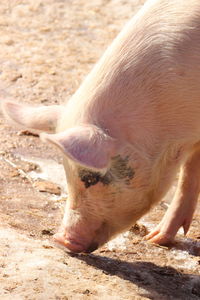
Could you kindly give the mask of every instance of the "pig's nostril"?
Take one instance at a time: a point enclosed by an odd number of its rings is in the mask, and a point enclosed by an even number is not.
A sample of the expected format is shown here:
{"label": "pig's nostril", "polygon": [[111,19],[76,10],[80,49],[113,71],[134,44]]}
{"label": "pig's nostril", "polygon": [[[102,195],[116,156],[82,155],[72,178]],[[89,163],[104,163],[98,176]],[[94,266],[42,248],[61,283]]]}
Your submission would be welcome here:
{"label": "pig's nostril", "polygon": [[83,252],[88,253],[90,253],[96,250],[97,248],[98,250],[98,246],[99,246],[97,242],[92,242],[90,246]]}

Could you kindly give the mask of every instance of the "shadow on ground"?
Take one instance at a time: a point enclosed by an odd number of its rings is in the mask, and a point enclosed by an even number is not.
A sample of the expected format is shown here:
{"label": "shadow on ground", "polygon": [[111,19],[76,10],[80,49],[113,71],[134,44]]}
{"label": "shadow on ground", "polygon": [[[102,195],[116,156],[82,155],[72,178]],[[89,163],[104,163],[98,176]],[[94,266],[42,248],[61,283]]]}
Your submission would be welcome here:
{"label": "shadow on ground", "polygon": [[174,245],[174,248],[188,252],[188,254],[192,255],[193,256],[200,256],[200,241],[195,240],[190,238],[185,238],[185,239],[180,241]]}
{"label": "shadow on ground", "polygon": [[[83,261],[89,265],[101,270],[106,274],[110,276],[117,276],[132,283],[145,290],[144,294],[140,294],[140,296],[144,296],[150,299],[156,299],[163,300],[161,299],[185,300],[200,299],[200,276],[187,274],[178,272],[177,270],[171,267],[167,266],[159,266],[153,263],[149,262],[128,262],[120,260],[92,254],[88,255],[83,255],[69,254],[74,257],[82,261]],[[176,295],[176,298],[173,296]]]}

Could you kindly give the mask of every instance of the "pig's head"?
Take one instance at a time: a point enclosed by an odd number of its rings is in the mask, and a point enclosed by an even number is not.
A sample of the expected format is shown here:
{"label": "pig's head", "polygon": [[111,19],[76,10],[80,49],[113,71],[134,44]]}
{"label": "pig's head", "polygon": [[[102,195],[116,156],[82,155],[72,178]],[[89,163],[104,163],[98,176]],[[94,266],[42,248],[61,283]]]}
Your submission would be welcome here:
{"label": "pig's head", "polygon": [[[94,125],[88,124],[83,124],[58,133],[53,134],[41,133],[42,140],[49,141],[58,147],[63,153],[69,193],[64,218],[59,231],[55,236],[55,240],[69,249],[74,252],[91,252],[98,248],[117,234],[131,227],[135,222],[139,218],[149,209],[150,203],[148,199],[149,195],[149,177],[148,160],[146,160],[128,144],[122,143],[109,135],[102,129]],[[19,116],[23,112],[23,108],[17,104],[17,106],[5,102],[3,110],[6,115],[17,122],[22,123],[22,117]],[[37,115],[33,115],[31,122],[31,126],[26,122],[26,127],[32,127],[37,128]],[[47,112],[57,121],[58,111],[54,114]],[[52,122],[47,121],[52,127]],[[29,110],[29,118],[31,114]]]}
{"label": "pig's head", "polygon": [[[140,183],[140,175],[138,156],[127,146],[120,147],[119,142],[115,139],[106,134],[103,130],[93,125],[83,124],[60,133],[54,134],[41,134],[42,139],[53,143],[59,147],[64,154],[64,163],[67,177],[69,197],[67,201],[65,214],[60,231],[55,237],[57,241],[64,245],[71,250],[77,252],[91,252],[106,242],[112,237],[118,233],[130,227],[144,212],[147,209],[144,198],[144,182]],[[133,161],[133,154],[135,157]]]}

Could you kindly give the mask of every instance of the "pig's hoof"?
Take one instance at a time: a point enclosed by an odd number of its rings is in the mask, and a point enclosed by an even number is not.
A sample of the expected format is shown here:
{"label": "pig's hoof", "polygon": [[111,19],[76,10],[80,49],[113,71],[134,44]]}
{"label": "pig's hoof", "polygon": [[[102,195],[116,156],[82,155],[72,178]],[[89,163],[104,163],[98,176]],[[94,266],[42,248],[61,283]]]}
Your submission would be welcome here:
{"label": "pig's hoof", "polygon": [[174,240],[174,237],[169,234],[165,232],[163,232],[159,230],[154,230],[154,231],[148,234],[145,238],[147,240],[151,243],[159,244],[160,245],[167,245],[171,244]]}

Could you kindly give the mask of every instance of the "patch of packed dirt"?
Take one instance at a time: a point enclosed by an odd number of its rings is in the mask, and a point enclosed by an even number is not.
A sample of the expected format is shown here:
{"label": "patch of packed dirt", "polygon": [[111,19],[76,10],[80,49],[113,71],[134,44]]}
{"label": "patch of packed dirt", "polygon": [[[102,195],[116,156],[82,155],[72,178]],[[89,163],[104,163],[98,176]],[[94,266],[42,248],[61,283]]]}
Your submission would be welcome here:
{"label": "patch of packed dirt", "polygon": [[[187,300],[200,298],[200,214],[199,205],[187,238],[179,234],[177,241],[171,248],[160,247],[147,243],[143,238],[146,232],[157,224],[166,210],[166,203],[171,200],[172,193],[146,217],[141,220],[141,224],[90,255],[72,255],[54,245],[51,238],[58,228],[61,221],[67,196],[65,185],[59,176],[63,174],[61,158],[55,149],[39,140],[37,136],[28,136],[26,132],[21,132],[7,124],[1,116],[0,121],[0,165],[1,169],[0,180],[0,299],[102,299],[167,299]],[[65,102],[77,88],[82,80],[126,21],[135,13],[145,1],[139,0],[96,0],[92,1],[76,0],[71,1],[59,0],[55,1],[27,0],[2,0],[0,6],[0,99],[9,98],[22,102],[51,104]]]}

